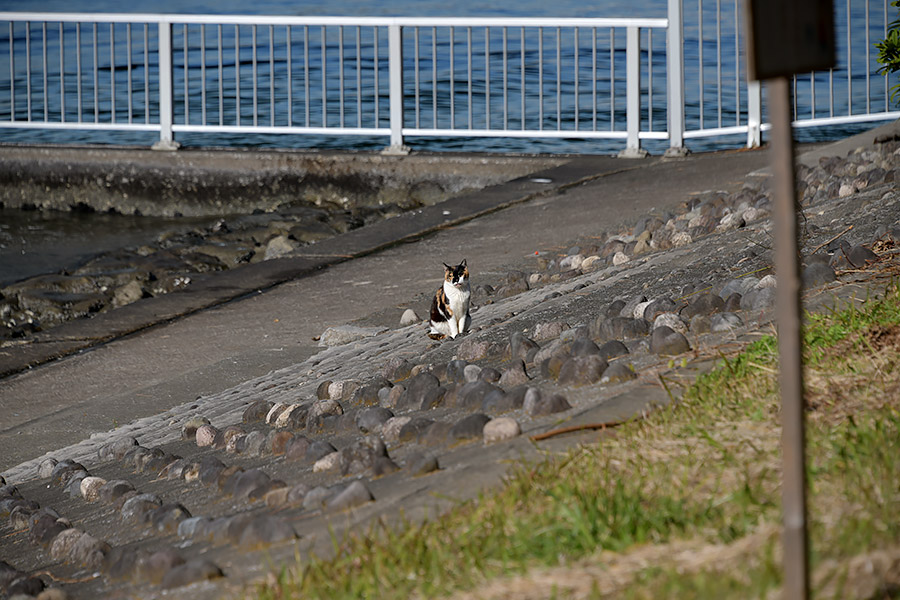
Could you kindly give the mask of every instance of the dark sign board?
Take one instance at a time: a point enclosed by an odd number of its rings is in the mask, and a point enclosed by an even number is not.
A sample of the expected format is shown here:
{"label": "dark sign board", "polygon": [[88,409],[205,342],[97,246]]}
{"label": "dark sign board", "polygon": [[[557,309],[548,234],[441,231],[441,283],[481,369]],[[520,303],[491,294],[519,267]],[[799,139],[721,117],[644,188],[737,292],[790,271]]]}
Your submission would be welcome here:
{"label": "dark sign board", "polygon": [[761,80],[818,70],[829,69],[835,65],[835,45],[833,0],[744,0],[746,7],[745,13],[748,30],[748,72],[750,80]]}

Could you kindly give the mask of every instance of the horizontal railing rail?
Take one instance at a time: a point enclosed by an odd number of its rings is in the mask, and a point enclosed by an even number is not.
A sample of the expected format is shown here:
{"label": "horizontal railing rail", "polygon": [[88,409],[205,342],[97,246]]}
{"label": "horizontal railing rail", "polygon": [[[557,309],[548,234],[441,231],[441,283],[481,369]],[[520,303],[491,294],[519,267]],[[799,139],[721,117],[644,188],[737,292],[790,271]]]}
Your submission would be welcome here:
{"label": "horizontal railing rail", "polygon": [[[159,148],[175,148],[178,134],[276,134],[387,137],[391,151],[402,152],[410,138],[497,138],[608,140],[624,142],[624,155],[641,156],[642,140],[662,141],[678,152],[688,140],[745,134],[748,145],[758,145],[767,126],[763,86],[746,80],[742,16],[738,0],[669,0],[666,18],[462,18],[50,13],[0,12],[0,130],[76,130],[157,132]],[[900,117],[889,101],[890,76],[878,75],[872,44],[885,35],[889,21],[888,0],[848,0],[835,11],[839,61],[835,70],[794,77],[795,127],[818,127]]]}

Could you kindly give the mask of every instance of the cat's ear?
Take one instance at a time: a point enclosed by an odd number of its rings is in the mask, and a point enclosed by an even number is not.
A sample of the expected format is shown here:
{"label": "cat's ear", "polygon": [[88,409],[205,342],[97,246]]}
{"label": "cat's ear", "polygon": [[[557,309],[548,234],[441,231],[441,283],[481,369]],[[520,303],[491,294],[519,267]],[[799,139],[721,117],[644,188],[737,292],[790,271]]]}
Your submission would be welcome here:
{"label": "cat's ear", "polygon": [[460,264],[460,266],[465,267],[467,267],[466,263],[466,259],[464,258]]}
{"label": "cat's ear", "polygon": [[452,271],[453,269],[454,268],[445,263],[442,263],[445,268],[446,271]]}

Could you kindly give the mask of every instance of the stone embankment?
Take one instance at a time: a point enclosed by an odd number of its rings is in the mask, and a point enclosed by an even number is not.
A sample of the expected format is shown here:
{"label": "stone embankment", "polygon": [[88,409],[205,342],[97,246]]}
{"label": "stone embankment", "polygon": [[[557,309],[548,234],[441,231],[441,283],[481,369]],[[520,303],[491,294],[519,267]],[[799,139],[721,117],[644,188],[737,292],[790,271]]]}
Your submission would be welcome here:
{"label": "stone embankment", "polygon": [[[176,153],[107,149],[31,149],[0,146],[0,207],[48,210],[104,211],[173,217],[173,231],[162,235],[153,243],[101,254],[75,269],[30,278],[0,289],[0,340],[30,341],[34,334],[72,319],[87,318],[146,298],[158,296],[188,287],[198,276],[285,255],[296,248],[466,192],[510,180],[561,161],[544,157],[480,160],[476,158],[414,156],[400,159],[373,155],[321,155],[292,152],[187,151]],[[210,216],[210,225],[179,232],[177,217],[182,216]]]}
{"label": "stone embankment", "polygon": [[124,306],[145,298],[160,296],[189,286],[199,276],[282,256],[297,248],[400,213],[402,209],[395,205],[338,211],[300,205],[269,212],[215,219],[209,226],[193,228],[189,231],[164,233],[153,243],[101,254],[73,270],[32,277],[0,289],[0,338],[28,341],[34,334],[73,319],[86,318]]}
{"label": "stone embankment", "polygon": [[[167,597],[213,598],[233,592],[300,553],[332,551],[331,533],[362,532],[376,517],[390,523],[430,516],[498,481],[510,465],[536,458],[558,438],[535,444],[528,437],[567,425],[589,425],[631,417],[670,401],[675,382],[687,381],[720,355],[738,350],[771,321],[777,275],[772,271],[770,197],[766,178],[751,177],[737,193],[706,192],[685,200],[676,212],[646,215],[627,232],[590,232],[561,255],[537,255],[532,269],[509,271],[502,280],[477,284],[472,331],[454,341],[433,343],[420,322],[387,330],[348,325],[322,335],[331,344],[306,361],[144,419],[9,470],[0,493],[0,532],[7,548],[0,573],[0,591],[37,595],[47,585],[60,597],[96,597],[110,594],[150,596],[165,588]],[[894,239],[900,239],[900,196],[893,178],[900,163],[900,145],[892,141],[801,169],[805,297],[810,307],[884,284],[881,275],[898,268]],[[54,578],[43,575],[52,565]]]}

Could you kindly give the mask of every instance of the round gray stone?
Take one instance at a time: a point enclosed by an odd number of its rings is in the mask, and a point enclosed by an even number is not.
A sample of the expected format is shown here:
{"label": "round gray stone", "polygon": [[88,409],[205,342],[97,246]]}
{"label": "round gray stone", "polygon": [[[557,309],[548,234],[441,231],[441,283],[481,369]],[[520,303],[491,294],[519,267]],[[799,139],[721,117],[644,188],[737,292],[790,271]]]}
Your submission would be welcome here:
{"label": "round gray stone", "polygon": [[632,366],[622,361],[618,361],[610,365],[601,378],[601,383],[606,384],[615,384],[636,379],[637,375]]}
{"label": "round gray stone", "polygon": [[616,357],[624,355],[629,353],[627,346],[622,342],[618,340],[611,340],[606,342],[601,346],[599,348],[599,356],[608,361]]}
{"label": "round gray stone", "polygon": [[730,332],[744,325],[743,321],[739,315],[729,312],[722,313],[716,314],[710,318],[710,328],[712,332]]}
{"label": "round gray stone", "polygon": [[450,436],[455,440],[468,440],[482,437],[485,424],[491,420],[489,416],[481,413],[476,413],[463,418],[454,424],[450,430]]}
{"label": "round gray stone", "polygon": [[326,509],[333,511],[347,510],[374,501],[374,497],[366,485],[361,481],[358,480],[351,483],[342,491],[326,501]]}
{"label": "round gray stone", "polygon": [[663,355],[676,355],[690,350],[690,345],[685,336],[681,333],[677,332],[666,326],[660,326],[655,329],[651,335],[650,344],[650,351],[656,354]]}
{"label": "round gray stone", "polygon": [[563,386],[579,387],[593,384],[599,381],[608,365],[606,361],[600,355],[590,355],[586,356],[575,356],[567,360],[560,369],[558,383]]}

